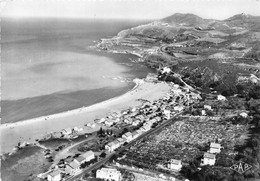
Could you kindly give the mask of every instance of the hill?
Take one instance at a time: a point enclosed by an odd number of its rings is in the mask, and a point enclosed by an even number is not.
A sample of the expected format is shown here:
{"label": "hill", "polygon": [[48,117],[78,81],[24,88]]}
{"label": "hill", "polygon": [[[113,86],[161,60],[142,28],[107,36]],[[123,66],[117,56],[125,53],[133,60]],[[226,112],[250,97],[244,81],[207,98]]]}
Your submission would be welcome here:
{"label": "hill", "polygon": [[172,25],[176,25],[177,24],[181,25],[194,26],[206,26],[211,22],[215,20],[204,19],[196,15],[192,14],[187,14],[175,13],[175,14],[162,19],[162,20],[159,21],[163,22],[168,23]]}
{"label": "hill", "polygon": [[[205,19],[193,14],[185,14],[177,13],[162,19],[119,32],[117,36],[111,39],[103,41],[97,47],[110,51],[122,53],[131,53],[139,55],[143,61],[153,68],[159,68],[163,66],[167,66],[172,68],[177,72],[183,75],[191,84],[204,91],[208,91],[212,90],[231,95],[239,92],[236,87],[238,78],[240,74],[248,76],[252,74],[260,77],[260,68],[259,64],[260,60],[260,17],[244,14],[238,14],[224,20]],[[194,72],[188,79],[187,72]],[[214,83],[214,77],[219,77],[218,81]],[[204,75],[199,74],[204,73]]]}

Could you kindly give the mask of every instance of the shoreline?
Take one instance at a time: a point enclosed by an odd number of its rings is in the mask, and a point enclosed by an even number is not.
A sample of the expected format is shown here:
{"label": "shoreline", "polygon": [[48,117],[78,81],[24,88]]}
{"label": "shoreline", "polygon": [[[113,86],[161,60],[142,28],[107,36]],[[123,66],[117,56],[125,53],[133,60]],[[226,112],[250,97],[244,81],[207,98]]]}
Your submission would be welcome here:
{"label": "shoreline", "polygon": [[[59,132],[63,129],[77,127],[83,128],[83,133],[93,132],[99,129],[99,125],[97,125],[93,128],[86,127],[85,124],[90,123],[94,123],[94,120],[99,118],[99,119],[106,116],[110,113],[124,110],[130,107],[142,105],[138,99],[146,99],[152,101],[163,97],[170,89],[169,85],[162,83],[153,83],[144,81],[143,83],[134,80],[138,80],[139,79],[133,79],[136,84],[131,90],[123,94],[113,98],[85,107],[73,110],[66,112],[56,114],[22,121],[14,123],[7,123],[0,126],[1,132],[1,154],[10,153],[13,149],[19,142],[23,142],[34,143],[36,139],[43,139],[47,135],[52,132]],[[44,118],[48,117],[48,119]]]}
{"label": "shoreline", "polygon": [[133,81],[135,84],[135,86],[130,90],[121,95],[116,96],[106,100],[91,105],[78,108],[66,111],[67,112],[62,112],[49,115],[42,116],[34,118],[23,120],[17,122],[11,123],[5,123],[0,125],[0,128],[4,127],[7,128],[11,128],[15,126],[17,126],[23,124],[29,124],[33,122],[37,122],[54,119],[56,118],[60,118],[76,114],[82,112],[86,111],[89,109],[90,109],[97,104],[105,103],[108,101],[112,101],[112,100],[117,98],[129,92],[133,91],[139,87],[137,86],[141,85],[137,82]]}

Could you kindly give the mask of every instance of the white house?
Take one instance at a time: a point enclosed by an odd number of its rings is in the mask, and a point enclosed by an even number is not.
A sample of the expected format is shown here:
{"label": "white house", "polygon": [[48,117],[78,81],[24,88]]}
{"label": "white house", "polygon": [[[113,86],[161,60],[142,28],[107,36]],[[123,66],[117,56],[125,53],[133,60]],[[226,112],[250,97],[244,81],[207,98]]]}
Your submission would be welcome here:
{"label": "white house", "polygon": [[139,120],[136,120],[132,122],[133,127],[134,126],[136,126],[141,122]]}
{"label": "white house", "polygon": [[210,153],[206,152],[204,153],[204,157],[201,161],[203,162],[200,164],[205,165],[214,165],[216,160],[215,154]]}
{"label": "white house", "polygon": [[168,164],[168,168],[170,169],[179,170],[183,167],[182,166],[181,160],[171,159],[169,163]]}
{"label": "white house", "polygon": [[163,112],[166,118],[166,119],[170,119],[171,113],[171,111],[169,110],[164,110]]}
{"label": "white house", "polygon": [[133,138],[132,137],[132,133],[130,132],[128,132],[124,134],[123,133],[122,138],[124,138],[128,141],[126,142],[130,142]]}
{"label": "white house", "polygon": [[79,173],[80,173],[81,169],[80,168],[80,164],[78,164],[74,159],[73,161],[66,165],[65,170],[65,172],[71,175],[75,175]]}
{"label": "white house", "polygon": [[206,116],[206,111],[205,110],[201,110],[201,114],[202,116]]}
{"label": "white house", "polygon": [[211,142],[210,144],[210,148],[209,152],[212,153],[220,153],[221,151],[221,145],[220,144]]}
{"label": "white house", "polygon": [[204,109],[211,110],[212,110],[211,106],[209,105],[204,105]]}
{"label": "white house", "polygon": [[240,117],[247,118],[248,114],[245,112],[243,112],[238,115],[242,116]]}
{"label": "white house", "polygon": [[112,152],[116,149],[120,147],[120,142],[116,141],[112,141],[114,142],[108,143],[109,144],[105,145],[105,149],[109,151],[110,152]]}
{"label": "white house", "polygon": [[221,95],[218,95],[217,98],[217,100],[221,100],[222,101],[226,100],[226,97]]}
{"label": "white house", "polygon": [[52,170],[47,176],[47,180],[50,181],[60,181],[61,179],[61,175],[59,170]]}
{"label": "white house", "polygon": [[145,123],[142,127],[145,132],[150,130],[151,129],[151,125],[146,123],[146,125]]}
{"label": "white house", "polygon": [[117,140],[121,146],[122,145],[127,141],[125,138],[124,138],[118,138]]}
{"label": "white house", "polygon": [[116,181],[120,181],[121,179],[121,175],[120,171],[116,170],[118,169],[108,168],[103,168],[98,170],[97,170],[96,174],[96,178],[99,178],[111,181],[112,180]]}
{"label": "white house", "polygon": [[115,123],[111,120],[106,120],[104,123],[106,126],[110,127]]}
{"label": "white house", "polygon": [[124,121],[125,123],[130,124],[132,123],[132,120],[128,118],[125,118]]}
{"label": "white house", "polygon": [[162,74],[165,73],[170,73],[171,71],[171,69],[167,67],[164,67],[162,70]]}
{"label": "white house", "polygon": [[185,46],[182,44],[174,44],[174,47],[177,47],[180,48]]}
{"label": "white house", "polygon": [[106,119],[105,118],[101,118],[99,121],[99,123],[102,123],[106,121]]}
{"label": "white house", "polygon": [[185,108],[182,106],[175,106],[174,109],[176,111],[181,111]]}
{"label": "white house", "polygon": [[86,152],[80,156],[84,157],[85,161],[87,162],[95,158],[95,155],[93,151],[88,151]]}

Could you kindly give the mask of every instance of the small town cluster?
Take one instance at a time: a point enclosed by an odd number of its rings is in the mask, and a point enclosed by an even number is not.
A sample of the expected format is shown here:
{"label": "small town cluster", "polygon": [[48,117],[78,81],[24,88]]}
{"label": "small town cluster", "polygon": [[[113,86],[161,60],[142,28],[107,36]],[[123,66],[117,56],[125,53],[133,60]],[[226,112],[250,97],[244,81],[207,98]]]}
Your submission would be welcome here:
{"label": "small town cluster", "polygon": [[[174,116],[180,113],[200,98],[200,95],[191,91],[186,87],[182,87],[177,84],[172,83],[168,83],[171,87],[170,91],[162,98],[152,102],[141,99],[142,105],[140,106],[127,109],[120,112],[115,112],[110,114],[106,117],[95,120],[96,122],[87,126],[95,127],[95,123],[103,127],[108,128],[120,128],[119,125],[124,124],[134,129],[132,129],[122,134],[104,146],[104,152],[106,153],[106,157],[115,153],[118,149],[122,148],[129,143],[140,138],[144,134],[148,132],[165,122]],[[55,166],[50,170],[44,174],[40,174],[40,178],[46,178],[50,181],[66,180],[81,173],[87,165],[97,162],[98,158],[97,154],[93,151],[90,150],[80,155],[69,162],[63,162],[60,164]],[[103,168],[101,170],[97,170],[96,175],[97,178],[111,179],[118,180],[120,176],[119,172],[113,169]],[[71,129],[69,128],[65,129],[60,133],[52,133],[58,137],[61,135],[66,138],[75,138],[82,130],[78,127]],[[158,81],[154,75],[149,75],[145,80],[137,79],[138,83],[142,83],[143,81],[154,82]],[[172,163],[174,166],[174,161]]]}
{"label": "small town cluster", "polygon": [[[246,131],[238,126],[219,125],[214,123],[219,121],[221,110],[216,110],[216,104],[226,106],[226,98],[221,95],[215,95],[209,100],[203,100],[200,93],[191,89],[187,86],[183,86],[170,82],[163,82],[171,87],[170,91],[162,98],[151,102],[147,100],[141,99],[142,105],[118,112],[109,113],[106,117],[94,120],[94,123],[88,123],[88,127],[94,127],[98,125],[105,130],[124,130],[117,134],[108,134],[113,136],[105,142],[98,142],[102,146],[98,151],[93,149],[78,155],[72,159],[64,159],[45,173],[40,175],[41,178],[46,178],[50,181],[68,180],[76,177],[94,165],[104,161],[104,163],[99,165],[99,168],[114,155],[117,155],[129,148],[124,159],[122,159],[120,164],[125,160],[129,160],[129,155],[135,155],[131,163],[135,162],[138,163],[137,159],[141,160],[145,158],[144,154],[152,154],[151,156],[162,160],[158,162],[154,161],[151,168],[155,166],[160,167],[165,170],[178,171],[189,161],[189,156],[187,153],[190,152],[190,157],[197,155],[198,150],[195,146],[191,146],[186,153],[185,150],[187,145],[201,144],[205,145],[206,141],[210,141],[209,150],[204,153],[200,163],[201,166],[206,165],[214,165],[216,161],[216,154],[219,154],[223,146],[214,140],[220,141],[217,139],[228,137],[228,134],[223,135],[221,130],[226,129],[230,129],[230,135],[239,130],[242,132]],[[107,166],[97,170],[95,174],[96,178],[111,180],[121,180],[122,176],[119,170],[110,165],[105,165]],[[64,129],[60,134],[66,138],[74,138],[78,136],[82,130],[78,127],[71,129]],[[139,148],[140,141],[157,129],[161,131],[158,138],[154,137],[158,141],[146,141],[146,147],[143,143]],[[161,157],[151,152],[155,151],[154,146],[158,147],[160,139],[164,139],[163,145],[163,150],[159,150],[166,158]],[[155,83],[158,81],[155,75],[149,74],[145,80],[137,79],[135,81],[140,84],[144,81]],[[170,119],[177,116],[183,119],[187,118],[190,120],[183,122]],[[170,155],[166,152],[172,149],[167,147],[169,144],[175,147]],[[162,132],[161,128],[171,122],[171,128],[166,127]],[[247,112],[240,112],[239,116],[247,116]],[[165,159],[167,160],[166,165],[161,165]],[[178,148],[179,142],[183,142],[182,146]],[[168,73],[165,67],[162,71]],[[149,161],[148,157],[143,163]],[[159,177],[163,178],[166,176],[162,175]],[[176,179],[170,176],[171,180]],[[205,131],[201,131],[202,126]],[[225,139],[235,139],[232,137]],[[214,131],[212,126],[216,128]],[[173,129],[175,133],[171,133]],[[123,162],[127,165],[127,162]],[[92,168],[89,170],[95,170]]]}

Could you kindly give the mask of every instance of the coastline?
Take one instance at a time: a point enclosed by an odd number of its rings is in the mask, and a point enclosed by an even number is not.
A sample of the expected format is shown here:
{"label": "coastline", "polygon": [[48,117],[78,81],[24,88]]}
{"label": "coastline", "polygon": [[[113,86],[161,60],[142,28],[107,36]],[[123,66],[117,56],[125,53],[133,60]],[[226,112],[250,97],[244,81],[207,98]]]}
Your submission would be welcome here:
{"label": "coastline", "polygon": [[[95,104],[89,105],[91,106],[86,106],[74,109],[64,112],[57,113],[49,115],[47,115],[30,119],[20,121],[12,123],[5,123],[0,125],[0,128],[4,127],[7,128],[12,128],[12,127],[21,125],[25,124],[29,124],[33,122],[38,122],[50,120],[57,118],[60,118],[68,116],[87,111],[87,110],[93,108],[91,107],[95,107],[95,105],[105,103],[111,101],[118,98],[123,95],[119,95],[117,96],[104,101]],[[141,85],[137,82],[132,81],[135,83],[135,86],[129,91],[125,93],[125,94],[129,92],[133,91],[139,87],[137,86]]]}
{"label": "coastline", "polygon": [[99,129],[99,125],[96,125],[95,128],[90,128],[83,126],[87,123],[94,123],[94,119],[105,117],[109,113],[119,111],[121,111],[130,107],[141,105],[141,102],[137,101],[139,99],[146,99],[152,101],[163,97],[170,89],[169,85],[162,83],[157,83],[145,82],[141,83],[135,82],[136,84],[134,88],[124,94],[93,105],[73,110],[66,112],[56,114],[22,121],[14,123],[7,123],[0,126],[1,132],[1,154],[7,153],[11,152],[14,147],[20,142],[24,142],[35,143],[35,139],[41,139],[49,133],[54,132],[61,131],[65,128],[82,127],[84,133],[95,131]]}

